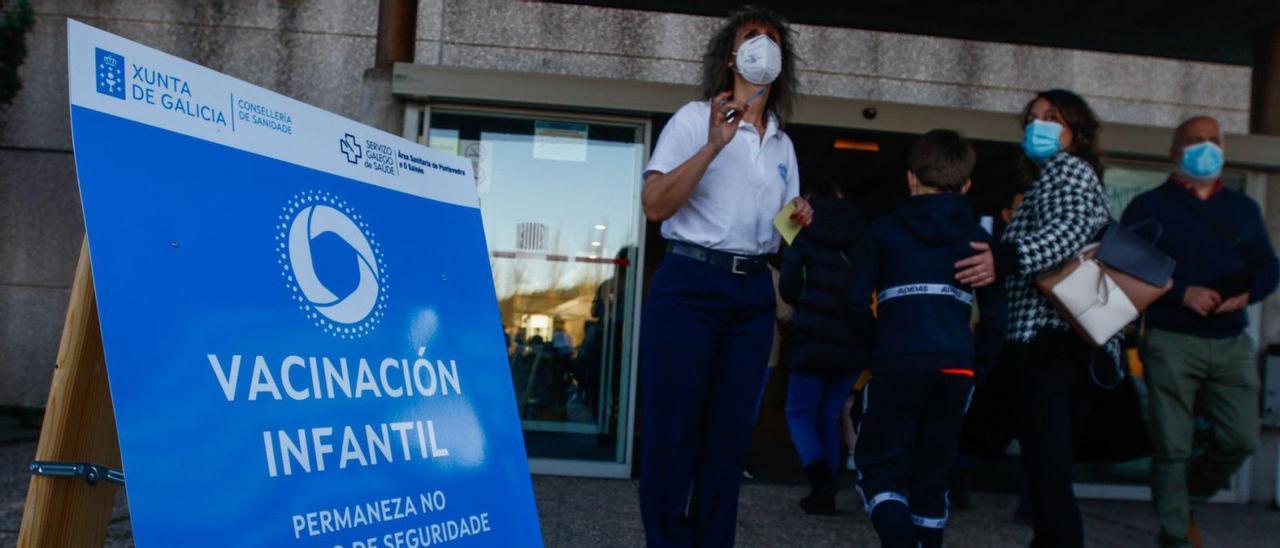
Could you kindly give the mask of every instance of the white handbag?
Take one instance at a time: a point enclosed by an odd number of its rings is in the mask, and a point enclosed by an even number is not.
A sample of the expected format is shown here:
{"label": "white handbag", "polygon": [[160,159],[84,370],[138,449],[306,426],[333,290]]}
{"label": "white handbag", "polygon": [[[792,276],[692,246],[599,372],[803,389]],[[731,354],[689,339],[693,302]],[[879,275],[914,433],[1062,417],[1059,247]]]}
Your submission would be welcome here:
{"label": "white handbag", "polygon": [[1139,316],[1138,308],[1103,265],[1093,256],[1098,244],[1093,244],[1083,247],[1072,264],[1057,271],[1053,275],[1039,280],[1042,289],[1049,293],[1050,299],[1073,327],[1097,347],[1103,345],[1114,335]]}

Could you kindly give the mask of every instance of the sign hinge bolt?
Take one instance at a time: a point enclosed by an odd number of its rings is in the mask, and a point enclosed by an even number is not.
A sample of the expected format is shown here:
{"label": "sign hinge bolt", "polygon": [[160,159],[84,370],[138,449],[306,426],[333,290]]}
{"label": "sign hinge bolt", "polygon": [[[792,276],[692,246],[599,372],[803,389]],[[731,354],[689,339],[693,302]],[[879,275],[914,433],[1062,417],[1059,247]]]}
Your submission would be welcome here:
{"label": "sign hinge bolt", "polygon": [[86,483],[91,486],[102,480],[119,485],[124,485],[124,475],[123,471],[112,468],[91,463],[64,462],[54,461],[34,461],[29,466],[29,471],[34,475],[56,477],[83,477]]}

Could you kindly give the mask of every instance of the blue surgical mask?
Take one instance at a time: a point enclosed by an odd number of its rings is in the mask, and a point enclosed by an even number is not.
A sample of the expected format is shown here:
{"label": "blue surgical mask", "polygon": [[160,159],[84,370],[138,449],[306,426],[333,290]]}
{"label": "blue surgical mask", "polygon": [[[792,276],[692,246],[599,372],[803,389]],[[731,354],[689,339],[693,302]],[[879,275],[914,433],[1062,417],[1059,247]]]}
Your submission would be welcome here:
{"label": "blue surgical mask", "polygon": [[1027,157],[1037,164],[1042,164],[1060,151],[1059,138],[1063,129],[1061,124],[1034,119],[1024,127],[1023,148]]}
{"label": "blue surgical mask", "polygon": [[1216,144],[1207,141],[1184,147],[1179,168],[1180,173],[1193,180],[1200,182],[1211,182],[1218,179],[1222,171],[1224,163],[1223,150]]}

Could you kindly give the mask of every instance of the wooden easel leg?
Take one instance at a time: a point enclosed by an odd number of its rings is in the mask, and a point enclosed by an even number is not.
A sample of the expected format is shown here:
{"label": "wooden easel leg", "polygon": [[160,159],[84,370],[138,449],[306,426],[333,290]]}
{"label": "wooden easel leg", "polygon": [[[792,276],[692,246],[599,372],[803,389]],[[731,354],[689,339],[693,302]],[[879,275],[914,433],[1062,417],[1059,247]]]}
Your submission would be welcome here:
{"label": "wooden easel leg", "polygon": [[[120,461],[115,422],[109,390],[86,239],[81,248],[35,460],[81,462],[88,462],[119,469]],[[90,487],[83,479],[32,476],[27,496],[18,539],[19,547],[82,546],[103,546],[116,491],[115,485],[101,481]]]}

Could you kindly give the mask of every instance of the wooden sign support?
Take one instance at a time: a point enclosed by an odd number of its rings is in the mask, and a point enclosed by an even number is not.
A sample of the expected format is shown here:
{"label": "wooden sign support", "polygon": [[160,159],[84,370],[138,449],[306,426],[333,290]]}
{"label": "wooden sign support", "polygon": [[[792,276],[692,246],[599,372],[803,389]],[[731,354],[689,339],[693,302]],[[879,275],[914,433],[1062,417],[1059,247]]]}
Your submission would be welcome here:
{"label": "wooden sign support", "polygon": [[[36,455],[36,461],[50,461],[90,463],[120,469],[120,461],[115,422],[108,384],[105,361],[86,239],[82,245],[71,293]],[[22,547],[71,546],[103,546],[117,487],[106,480],[91,485],[82,478],[55,477],[32,475],[27,495],[17,545]]]}

